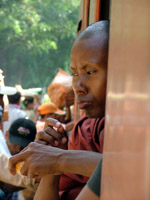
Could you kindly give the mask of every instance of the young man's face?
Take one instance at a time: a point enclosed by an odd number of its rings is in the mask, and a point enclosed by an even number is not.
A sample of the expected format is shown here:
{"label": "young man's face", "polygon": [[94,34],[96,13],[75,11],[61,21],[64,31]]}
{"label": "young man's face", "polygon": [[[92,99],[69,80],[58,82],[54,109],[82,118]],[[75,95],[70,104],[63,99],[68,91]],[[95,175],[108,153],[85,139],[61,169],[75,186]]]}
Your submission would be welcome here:
{"label": "young man's face", "polygon": [[23,147],[20,145],[16,144],[12,144],[9,140],[9,131],[6,131],[5,136],[6,142],[9,149],[11,153],[11,155],[14,155],[20,152],[24,147]]}
{"label": "young man's face", "polygon": [[7,142],[7,145],[12,155],[14,155],[20,152],[23,148],[21,145],[13,144],[9,142],[9,139]]}
{"label": "young man's face", "polygon": [[27,107],[27,109],[32,110],[34,108],[34,104],[33,103],[29,103]]}
{"label": "young man's face", "polygon": [[79,107],[80,109],[84,109],[86,117],[91,117],[91,118],[104,116],[105,108],[106,89],[107,69],[107,53],[101,51],[100,44],[101,43],[98,37],[97,38],[87,39],[81,40],[81,39],[74,44],[71,54],[71,60],[70,67],[73,77],[73,81],[72,83],[73,87]]}

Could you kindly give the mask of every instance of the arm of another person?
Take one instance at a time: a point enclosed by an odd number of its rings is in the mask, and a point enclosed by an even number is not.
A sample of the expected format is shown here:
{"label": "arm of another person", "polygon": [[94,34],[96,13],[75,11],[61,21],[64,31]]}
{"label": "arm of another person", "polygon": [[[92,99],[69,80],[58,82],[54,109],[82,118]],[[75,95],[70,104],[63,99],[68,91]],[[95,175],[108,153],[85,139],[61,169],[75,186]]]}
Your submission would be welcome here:
{"label": "arm of another person", "polygon": [[44,176],[41,180],[38,188],[34,197],[34,200],[52,200],[56,199],[54,200],[59,200],[59,180],[60,176],[46,175],[48,176]]}
{"label": "arm of another person", "polygon": [[[39,186],[35,195],[34,200],[43,200],[43,199],[47,200],[51,200],[56,199],[54,200],[59,200],[59,178],[60,176],[47,175],[42,178]],[[101,176],[102,162],[100,161],[94,172],[89,180],[87,184],[80,193],[76,199],[77,200],[95,200],[99,200],[100,196],[101,178]]]}
{"label": "arm of another person", "polygon": [[[47,175],[42,178],[38,188],[34,197],[34,200],[55,200],[59,200],[59,176]],[[100,200],[100,198],[86,185],[80,193],[76,199],[77,200],[86,200]]]}

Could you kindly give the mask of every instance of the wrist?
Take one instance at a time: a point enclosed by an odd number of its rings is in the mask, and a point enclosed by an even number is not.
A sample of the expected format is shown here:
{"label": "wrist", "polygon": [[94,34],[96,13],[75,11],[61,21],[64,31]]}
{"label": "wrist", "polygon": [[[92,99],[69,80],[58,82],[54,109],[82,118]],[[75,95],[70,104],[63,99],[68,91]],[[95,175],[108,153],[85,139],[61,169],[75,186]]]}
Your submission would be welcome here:
{"label": "wrist", "polygon": [[59,183],[60,175],[48,175],[44,176],[41,180],[41,182],[44,182],[44,184],[53,185],[58,185]]}
{"label": "wrist", "polygon": [[68,150],[65,150],[61,149],[61,153],[59,159],[58,160],[57,167],[58,165],[58,170],[62,173],[66,172],[67,166],[68,168],[67,162],[68,164],[67,156],[68,158]]}
{"label": "wrist", "polygon": [[47,150],[47,162],[48,160],[47,164],[48,170],[47,175],[58,175],[63,173],[64,167],[63,168],[64,159],[66,152],[67,151],[56,147],[52,147],[50,146],[48,147],[51,149]]}

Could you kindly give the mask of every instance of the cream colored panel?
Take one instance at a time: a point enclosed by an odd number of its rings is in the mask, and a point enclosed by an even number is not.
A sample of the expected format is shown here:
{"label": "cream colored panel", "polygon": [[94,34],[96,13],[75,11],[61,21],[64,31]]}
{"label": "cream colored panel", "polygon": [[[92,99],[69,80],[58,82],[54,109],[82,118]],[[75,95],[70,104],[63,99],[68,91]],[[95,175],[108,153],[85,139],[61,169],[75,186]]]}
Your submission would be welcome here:
{"label": "cream colored panel", "polygon": [[149,26],[150,20],[149,9],[150,5],[149,0],[113,0],[111,10],[111,24],[110,37],[109,60],[108,81],[107,96],[105,134],[104,153],[102,177],[102,191],[101,200],[150,200],[150,61],[149,42],[150,30]]}

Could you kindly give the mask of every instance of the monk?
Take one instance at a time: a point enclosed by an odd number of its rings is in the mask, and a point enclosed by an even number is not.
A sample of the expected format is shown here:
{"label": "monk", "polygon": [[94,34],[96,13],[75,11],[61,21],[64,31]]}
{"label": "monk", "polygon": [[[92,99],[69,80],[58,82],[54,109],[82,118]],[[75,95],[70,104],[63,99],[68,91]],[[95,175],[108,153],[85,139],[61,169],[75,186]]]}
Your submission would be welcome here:
{"label": "monk", "polygon": [[[31,143],[26,149],[26,150],[10,158],[9,169],[12,174],[16,173],[15,167],[18,162],[25,161],[25,162],[21,170],[21,173],[30,177],[43,177],[38,191],[34,199],[60,199],[71,200],[75,199],[78,194],[84,186],[88,179],[91,175],[102,158],[103,143],[104,135],[104,120],[106,93],[107,71],[108,49],[109,27],[109,21],[101,21],[87,27],[78,37],[75,42],[72,49],[71,54],[70,70],[72,71],[73,80],[72,84],[79,107],[79,108],[84,110],[85,116],[78,121],[73,130],[70,136],[68,146],[67,144],[66,133],[61,123],[54,119],[47,119],[45,130],[38,133],[38,142]],[[58,189],[65,192],[59,196],[58,194]],[[65,172],[60,178],[59,174],[63,173]],[[90,194],[96,196],[93,192],[89,193]]]}

